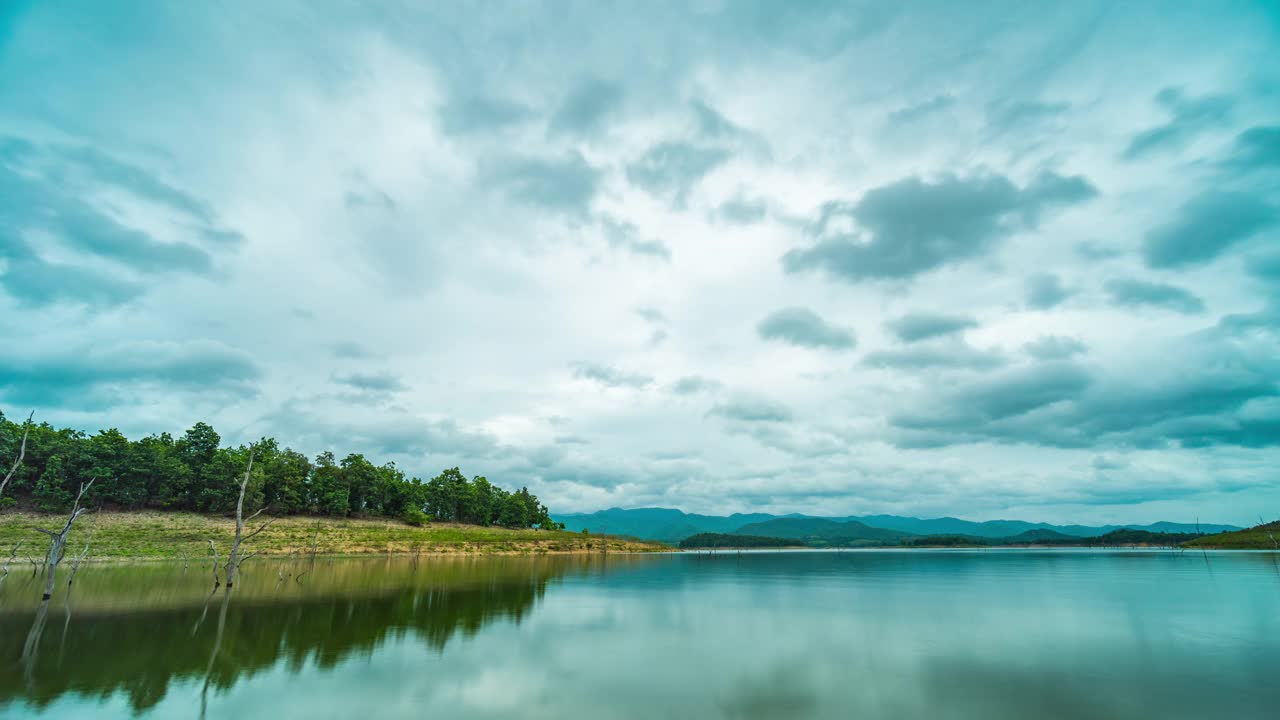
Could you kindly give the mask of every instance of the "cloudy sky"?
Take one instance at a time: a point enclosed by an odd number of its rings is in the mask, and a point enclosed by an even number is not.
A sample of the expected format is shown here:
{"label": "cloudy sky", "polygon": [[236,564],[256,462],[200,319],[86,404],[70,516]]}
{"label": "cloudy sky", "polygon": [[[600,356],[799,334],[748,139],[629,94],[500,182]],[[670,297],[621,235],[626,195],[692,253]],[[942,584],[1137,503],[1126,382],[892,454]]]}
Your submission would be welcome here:
{"label": "cloudy sky", "polygon": [[877,3],[678,2],[614,3],[222,2],[17,2],[0,8],[0,333],[0,410],[91,431],[115,426],[134,437],[208,421],[233,443],[271,435],[305,452],[354,450],[425,476],[455,464],[509,486],[526,484],[559,512],[656,505],[702,512],[891,513],[1084,522],[1173,520],[1247,523],[1280,514],[1280,11],[1270,2]]}

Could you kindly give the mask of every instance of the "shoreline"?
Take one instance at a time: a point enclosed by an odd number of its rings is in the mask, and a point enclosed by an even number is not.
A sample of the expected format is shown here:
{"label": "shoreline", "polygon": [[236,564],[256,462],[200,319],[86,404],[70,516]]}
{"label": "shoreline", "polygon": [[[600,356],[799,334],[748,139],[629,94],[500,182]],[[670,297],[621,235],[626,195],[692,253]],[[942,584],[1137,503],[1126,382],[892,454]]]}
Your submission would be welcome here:
{"label": "shoreline", "polygon": [[[320,556],[454,556],[582,554],[607,553],[649,553],[670,551],[667,545],[608,535],[586,535],[559,530],[519,529],[440,522],[413,525],[393,519],[335,518],[304,516],[283,516],[272,519],[270,525],[243,545],[241,554],[275,558]],[[100,512],[81,517],[73,527],[67,542],[67,556],[78,556],[91,536],[86,562],[110,559],[185,560],[192,563],[211,561],[210,540],[216,545],[218,555],[224,560],[236,532],[233,518],[191,513],[158,511]],[[10,572],[20,572],[32,557],[47,552],[48,539],[35,530],[64,522],[61,516],[21,512],[0,513],[0,563],[21,543],[21,549],[11,561]]]}

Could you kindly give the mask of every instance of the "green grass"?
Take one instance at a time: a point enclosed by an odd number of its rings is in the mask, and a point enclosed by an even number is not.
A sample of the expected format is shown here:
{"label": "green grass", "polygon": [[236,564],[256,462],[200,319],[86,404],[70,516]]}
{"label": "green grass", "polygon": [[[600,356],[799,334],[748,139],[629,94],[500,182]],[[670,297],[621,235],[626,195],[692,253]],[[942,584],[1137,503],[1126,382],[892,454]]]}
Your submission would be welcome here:
{"label": "green grass", "polygon": [[1265,549],[1274,550],[1278,549],[1275,540],[1280,540],[1280,521],[1276,521],[1243,530],[1209,535],[1186,542],[1183,546],[1190,547],[1232,549]]}
{"label": "green grass", "polygon": [[[667,549],[659,544],[596,536],[588,537],[564,531],[522,530],[434,522],[419,528],[391,519],[344,519],[299,517],[279,517],[265,531],[244,543],[244,551],[268,555],[309,554],[315,537],[317,553],[326,555],[399,554],[515,554],[600,551],[606,541],[610,552],[649,552]],[[234,536],[234,519],[224,517],[172,512],[89,513],[76,522],[68,543],[67,555],[80,553],[89,534],[93,535],[89,556],[96,559],[113,558],[167,559],[206,556],[211,538],[225,557]],[[16,560],[23,560],[28,553],[38,558],[48,546],[47,537],[33,530],[37,527],[53,529],[62,527],[66,516],[16,512],[0,513],[0,563],[17,543],[24,542]],[[246,526],[246,534],[269,518],[261,517]]]}

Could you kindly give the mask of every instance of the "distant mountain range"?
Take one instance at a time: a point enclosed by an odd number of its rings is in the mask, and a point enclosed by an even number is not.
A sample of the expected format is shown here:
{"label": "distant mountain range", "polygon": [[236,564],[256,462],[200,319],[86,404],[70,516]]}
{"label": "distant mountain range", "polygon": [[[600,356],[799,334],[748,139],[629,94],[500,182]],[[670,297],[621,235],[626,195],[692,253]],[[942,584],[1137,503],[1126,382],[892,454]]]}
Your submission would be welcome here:
{"label": "distant mountain range", "polygon": [[[646,508],[628,509],[613,508],[597,512],[557,515],[553,519],[565,523],[567,530],[579,531],[585,528],[593,532],[674,543],[696,534],[716,533],[785,538],[823,537],[833,539],[893,540],[911,536],[950,535],[990,538],[1010,538],[1027,532],[1029,538],[1060,535],[1085,538],[1101,536],[1116,530],[1129,529],[1171,533],[1189,533],[1198,531],[1195,524],[1164,522],[1145,524],[1092,526],[1076,525],[1058,525],[1011,520],[976,522],[949,517],[927,519],[889,515],[834,517],[818,517],[794,514],[778,515],[759,513],[718,516],[692,514],[669,508]],[[1239,530],[1235,525],[1201,524],[1198,530],[1204,534]]]}

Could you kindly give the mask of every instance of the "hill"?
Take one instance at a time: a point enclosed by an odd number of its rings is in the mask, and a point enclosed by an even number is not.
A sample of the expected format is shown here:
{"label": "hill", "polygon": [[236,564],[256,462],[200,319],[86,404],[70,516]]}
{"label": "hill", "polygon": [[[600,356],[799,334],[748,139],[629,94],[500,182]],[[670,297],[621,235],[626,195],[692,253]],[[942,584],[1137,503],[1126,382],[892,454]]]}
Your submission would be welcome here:
{"label": "hill", "polygon": [[641,508],[631,509],[612,508],[588,514],[573,514],[555,515],[554,520],[565,523],[566,530],[577,532],[587,528],[592,532],[606,532],[613,535],[622,535],[664,542],[675,542],[698,533],[729,533],[747,524],[773,519],[778,516],[763,513],[716,516],[685,513],[677,509],[659,508]]}
{"label": "hill", "polygon": [[[870,528],[895,531],[904,535],[927,536],[958,536],[1003,539],[1034,531],[1048,531],[1071,537],[1098,537],[1120,529],[1144,530],[1149,532],[1192,533],[1197,531],[1196,524],[1165,522],[1148,524],[1090,526],[1078,525],[1056,525],[1015,520],[970,521],[949,517],[927,519],[890,515],[875,515],[820,518],[802,515],[776,515],[760,513],[719,516],[692,514],[669,508],[648,508],[630,509],[613,508],[597,512],[557,515],[552,519],[565,523],[567,530],[579,531],[585,528],[595,531],[673,543],[691,535],[701,533],[747,533],[744,526],[780,519],[820,520],[832,522],[856,522]],[[1199,527],[1199,532],[1210,533],[1239,530],[1237,526],[1206,524]]]}
{"label": "hill", "polygon": [[790,518],[778,518],[746,525],[731,533],[737,535],[760,536],[796,540],[811,546],[842,546],[895,544],[911,535],[898,531],[872,527],[857,521],[840,522],[832,520],[802,517]]}
{"label": "hill", "polygon": [[[857,520],[873,527],[893,529],[917,535],[963,535],[998,539],[1009,538],[1022,533],[1043,530],[1054,532],[1073,537],[1096,537],[1121,529],[1145,530],[1149,532],[1186,533],[1197,533],[1197,525],[1189,523],[1178,523],[1163,521],[1145,525],[1139,524],[1090,526],[1080,525],[1055,525],[1048,523],[1035,523],[1017,520],[967,521],[952,517],[926,519],[889,515],[871,515],[867,516],[849,516],[844,520]],[[1201,533],[1214,533],[1239,529],[1237,526],[1205,524],[1198,527]]]}
{"label": "hill", "polygon": [[1186,542],[1183,546],[1199,548],[1243,549],[1257,549],[1280,550],[1280,520],[1246,529],[1201,537]]}
{"label": "hill", "polygon": [[686,538],[679,543],[679,547],[683,549],[710,548],[768,548],[793,547],[797,545],[797,541],[785,538],[755,536],[714,533],[702,533]]}
{"label": "hill", "polygon": [[1064,533],[1053,530],[1038,528],[1001,539],[1004,544],[1027,544],[1050,543],[1062,543],[1079,542],[1081,537]]}

